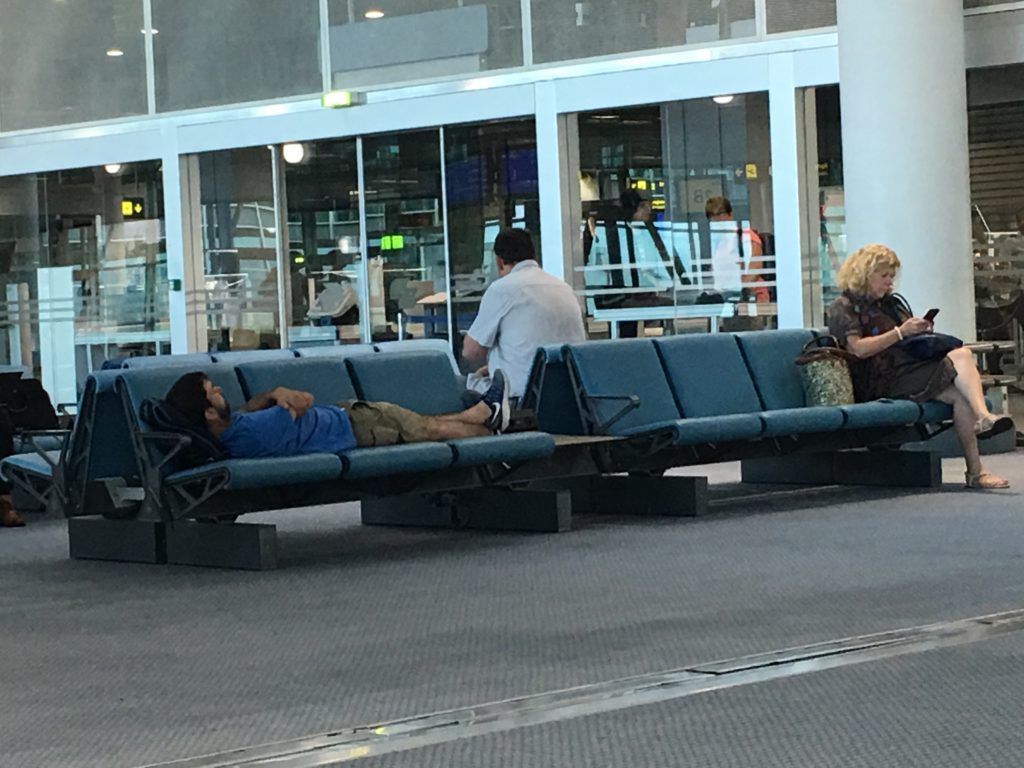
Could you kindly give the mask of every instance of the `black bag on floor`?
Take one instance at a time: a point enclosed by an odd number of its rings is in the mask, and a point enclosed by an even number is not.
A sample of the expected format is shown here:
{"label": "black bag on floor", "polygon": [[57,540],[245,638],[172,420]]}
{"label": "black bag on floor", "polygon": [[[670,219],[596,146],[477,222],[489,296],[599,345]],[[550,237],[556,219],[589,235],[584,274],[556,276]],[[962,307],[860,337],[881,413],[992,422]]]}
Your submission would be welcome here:
{"label": "black bag on floor", "polygon": [[59,425],[57,415],[49,396],[38,379],[22,378],[20,373],[2,373],[0,377],[0,405],[7,413],[15,429],[20,430],[36,430],[57,429]]}

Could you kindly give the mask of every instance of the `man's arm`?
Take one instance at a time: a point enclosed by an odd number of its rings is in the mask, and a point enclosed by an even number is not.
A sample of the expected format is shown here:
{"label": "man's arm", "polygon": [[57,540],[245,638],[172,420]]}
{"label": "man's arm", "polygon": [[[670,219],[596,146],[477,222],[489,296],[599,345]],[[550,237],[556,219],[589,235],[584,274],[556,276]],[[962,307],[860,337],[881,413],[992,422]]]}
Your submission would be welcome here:
{"label": "man's arm", "polygon": [[488,354],[489,348],[480,344],[467,333],[463,338],[462,349],[462,357],[471,362],[478,362],[486,360]]}
{"label": "man's arm", "polygon": [[253,397],[243,406],[238,411],[243,412],[250,412],[262,410],[279,405],[290,411],[294,417],[301,416],[312,406],[314,401],[313,396],[309,393],[282,387],[278,387],[268,392],[258,394]]}

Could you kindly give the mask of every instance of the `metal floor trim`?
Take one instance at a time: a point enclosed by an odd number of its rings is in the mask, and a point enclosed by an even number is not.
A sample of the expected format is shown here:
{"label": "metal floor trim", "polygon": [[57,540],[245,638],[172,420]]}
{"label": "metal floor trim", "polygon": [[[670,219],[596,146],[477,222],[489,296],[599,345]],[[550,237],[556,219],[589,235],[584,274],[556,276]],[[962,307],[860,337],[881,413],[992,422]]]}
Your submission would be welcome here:
{"label": "metal floor trim", "polygon": [[1017,610],[854,637],[696,665],[671,671],[643,675],[360,727],[271,744],[226,751],[209,755],[151,764],[144,768],[308,768],[340,764],[363,758],[425,747],[455,740],[652,704],[704,693],[953,646],[964,645],[1024,630],[1024,610]]}

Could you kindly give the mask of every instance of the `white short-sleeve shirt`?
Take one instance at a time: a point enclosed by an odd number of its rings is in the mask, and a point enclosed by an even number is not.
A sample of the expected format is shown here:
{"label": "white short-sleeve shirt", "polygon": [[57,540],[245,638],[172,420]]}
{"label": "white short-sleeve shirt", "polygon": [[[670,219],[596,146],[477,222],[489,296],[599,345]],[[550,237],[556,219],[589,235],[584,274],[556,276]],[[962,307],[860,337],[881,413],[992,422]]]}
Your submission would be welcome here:
{"label": "white short-sleeve shirt", "polygon": [[489,371],[502,370],[508,378],[511,395],[523,395],[537,347],[550,344],[583,342],[585,338],[581,307],[571,287],[560,279],[542,270],[535,259],[517,263],[510,272],[490,285],[482,298],[478,314],[468,332],[469,336],[480,345],[489,349],[488,364]]}

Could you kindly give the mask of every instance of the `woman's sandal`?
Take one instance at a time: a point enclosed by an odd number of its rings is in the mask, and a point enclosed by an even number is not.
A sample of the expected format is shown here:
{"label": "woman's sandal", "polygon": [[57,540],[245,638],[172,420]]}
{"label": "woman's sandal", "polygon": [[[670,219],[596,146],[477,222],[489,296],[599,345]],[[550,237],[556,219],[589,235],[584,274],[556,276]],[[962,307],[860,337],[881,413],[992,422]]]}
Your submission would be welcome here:
{"label": "woman's sandal", "polygon": [[979,440],[987,439],[999,434],[1010,430],[1014,428],[1014,421],[1008,416],[999,416],[995,417],[984,417],[978,420],[975,424],[974,430]]}
{"label": "woman's sandal", "polygon": [[989,490],[1006,489],[1010,487],[1010,482],[990,472],[984,471],[978,474],[973,474],[968,471],[965,474],[965,484],[967,488]]}

